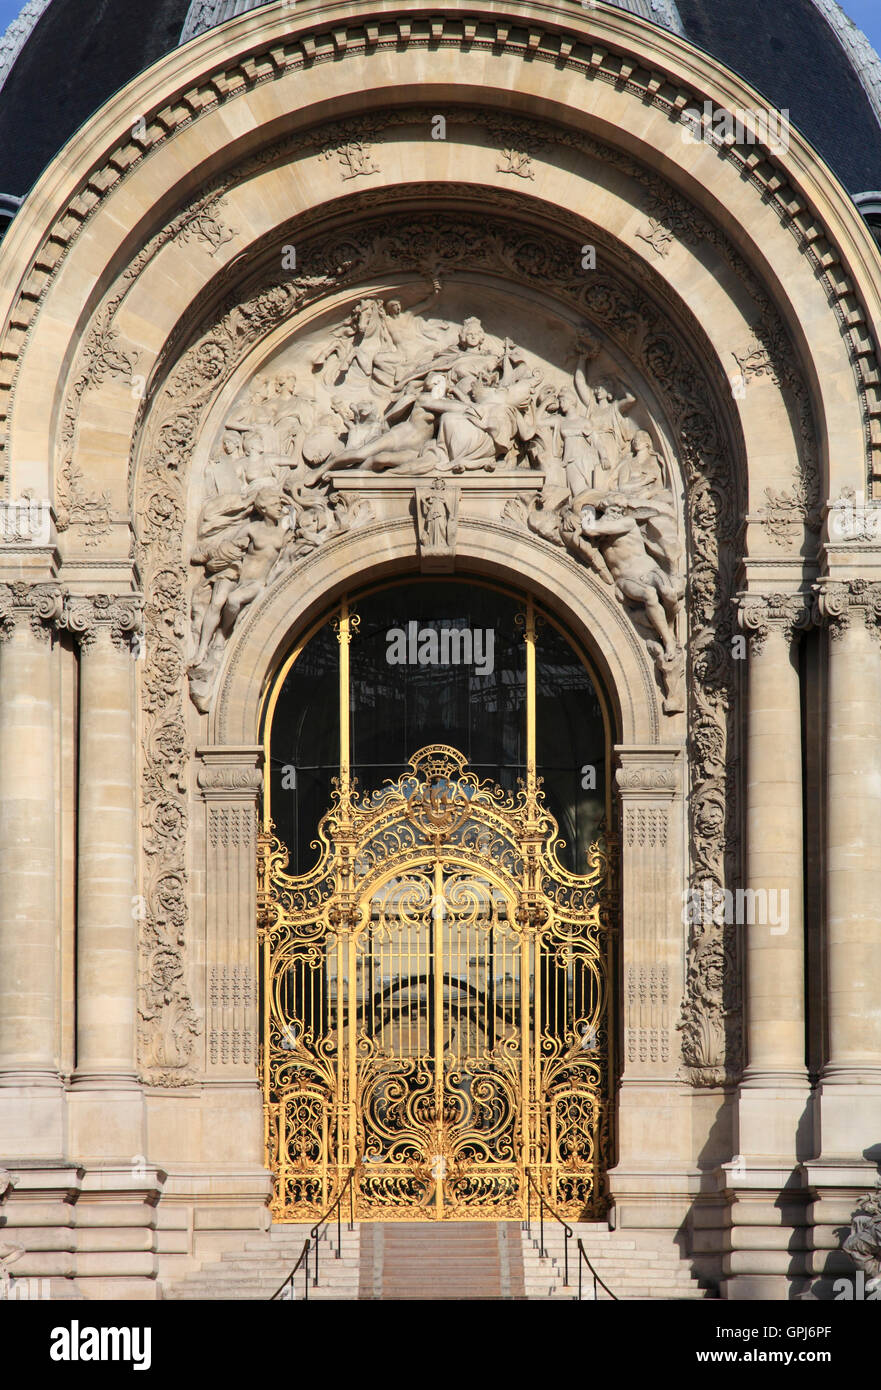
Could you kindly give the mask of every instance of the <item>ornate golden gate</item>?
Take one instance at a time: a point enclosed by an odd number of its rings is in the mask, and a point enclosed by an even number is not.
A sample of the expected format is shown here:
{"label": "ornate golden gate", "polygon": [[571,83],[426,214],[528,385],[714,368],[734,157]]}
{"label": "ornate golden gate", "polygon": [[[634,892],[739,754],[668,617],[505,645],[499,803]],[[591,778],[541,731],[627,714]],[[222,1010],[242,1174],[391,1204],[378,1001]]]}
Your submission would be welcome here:
{"label": "ornate golden gate", "polygon": [[586,876],[570,874],[553,852],[558,830],[536,783],[534,754],[525,786],[512,795],[473,775],[456,749],[436,744],[417,752],[406,775],[362,796],[350,784],[346,746],[333,805],[317,829],[322,855],[312,872],[296,878],[286,872],[287,850],[270,832],[260,836],[259,907],[263,1021],[262,1061],[268,1165],[275,1175],[274,1220],[302,1221],[322,1215],[353,1169],[357,1219],[493,1219],[522,1217],[529,1199],[526,1169],[559,1211],[573,1216],[602,1211],[610,1156],[609,862],[603,841],[594,843]]}

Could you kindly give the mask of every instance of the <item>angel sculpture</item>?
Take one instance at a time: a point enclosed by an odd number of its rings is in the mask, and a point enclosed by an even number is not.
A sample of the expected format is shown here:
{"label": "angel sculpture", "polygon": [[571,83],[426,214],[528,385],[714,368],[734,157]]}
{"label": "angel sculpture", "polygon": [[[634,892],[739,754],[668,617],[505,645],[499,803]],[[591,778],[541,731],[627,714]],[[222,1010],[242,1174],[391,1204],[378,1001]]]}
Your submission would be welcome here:
{"label": "angel sculpture", "polygon": [[643,534],[625,496],[613,492],[600,501],[597,514],[592,507],[584,506],[581,517],[581,545],[577,546],[606,582],[614,585],[616,593],[622,599],[642,606],[648,621],[660,638],[665,658],[672,659],[678,654],[673,622],[684,595],[684,582],[678,577],[669,575],[649,552]]}

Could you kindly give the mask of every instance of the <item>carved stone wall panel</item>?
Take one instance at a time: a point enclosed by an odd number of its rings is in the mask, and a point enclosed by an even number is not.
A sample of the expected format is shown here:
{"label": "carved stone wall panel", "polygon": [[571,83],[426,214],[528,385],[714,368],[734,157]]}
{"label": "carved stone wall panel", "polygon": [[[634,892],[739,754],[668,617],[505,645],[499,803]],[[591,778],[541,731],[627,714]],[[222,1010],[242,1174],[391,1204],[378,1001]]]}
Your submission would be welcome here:
{"label": "carved stone wall panel", "polygon": [[624,1081],[674,1075],[682,1068],[677,1030],[682,987],[684,885],[687,880],[687,856],[682,842],[683,806],[683,757],[680,749],[646,748],[619,748],[616,782],[623,831],[621,839],[622,925],[620,945],[624,986],[623,1007]]}
{"label": "carved stone wall panel", "polygon": [[197,780],[204,806],[206,841],[206,941],[207,983],[206,1070],[208,1075],[253,1077],[257,1059],[258,1000],[256,970],[256,907],[257,800],[262,786],[262,750],[258,748],[207,748],[199,749]]}

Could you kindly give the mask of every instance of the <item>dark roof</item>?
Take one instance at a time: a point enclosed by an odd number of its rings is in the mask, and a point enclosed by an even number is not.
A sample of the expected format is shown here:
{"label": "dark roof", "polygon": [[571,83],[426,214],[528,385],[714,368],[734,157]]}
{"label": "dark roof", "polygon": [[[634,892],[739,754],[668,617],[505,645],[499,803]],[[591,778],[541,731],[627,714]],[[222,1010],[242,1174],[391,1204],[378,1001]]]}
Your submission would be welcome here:
{"label": "dark roof", "polygon": [[[177,45],[189,7],[189,0],[51,0],[16,60],[0,94],[0,193],[24,195],[67,140],[109,97],[142,70]],[[866,92],[832,30],[810,0],[676,0],[688,38],[744,77],[777,107],[789,109],[792,122],[809,139],[853,194],[881,187],[881,129]]]}
{"label": "dark roof", "polygon": [[812,0],[676,0],[689,39],[746,79],[779,109],[789,109],[791,122],[817,149],[852,194],[881,188],[881,130],[871,102],[843,49]]}
{"label": "dark roof", "polygon": [[0,192],[25,194],[48,163],[79,127],[112,95],[138,73],[177,45],[190,0],[52,0],[19,54],[0,93]]}

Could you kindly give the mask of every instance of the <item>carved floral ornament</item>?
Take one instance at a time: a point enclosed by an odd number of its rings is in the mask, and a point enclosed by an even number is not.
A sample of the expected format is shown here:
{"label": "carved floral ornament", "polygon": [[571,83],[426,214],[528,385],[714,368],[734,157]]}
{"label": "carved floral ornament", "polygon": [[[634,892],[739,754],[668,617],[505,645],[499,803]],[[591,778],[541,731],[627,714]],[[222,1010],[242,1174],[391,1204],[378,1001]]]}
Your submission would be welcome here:
{"label": "carved floral ornament", "polygon": [[777,594],[767,595],[745,594],[737,597],[737,618],[739,627],[750,638],[750,650],[754,653],[761,652],[771,631],[776,631],[789,638],[810,627],[813,619],[813,607],[811,597],[800,594]]}
{"label": "carved floral ornament", "polygon": [[142,627],[142,600],[139,594],[118,596],[103,594],[73,598],[62,585],[50,583],[30,585],[21,582],[10,585],[0,585],[0,639],[8,637],[20,622],[27,622],[36,637],[47,639],[53,629],[69,631],[84,649],[92,646],[101,634],[105,634],[120,650],[130,648],[137,639]]}
{"label": "carved floral ornament", "polygon": [[815,598],[814,614],[816,621],[828,624],[833,641],[840,639],[849,629],[854,621],[861,622],[867,630],[877,633],[881,628],[881,581],[872,581],[862,576],[846,580],[830,579],[821,580],[814,586]]}
{"label": "carved floral ornament", "polygon": [[[371,525],[336,497],[341,474],[405,471],[430,495],[438,479],[451,491],[468,479],[541,476],[540,508],[533,489],[494,524],[566,551],[576,572],[605,565],[626,609],[665,654],[661,630],[648,624],[646,596],[629,588],[630,555],[610,554],[622,514],[638,564],[660,571],[668,584],[670,653],[682,661],[690,695],[688,712],[692,873],[697,881],[727,882],[737,860],[737,813],[725,763],[737,698],[730,653],[736,517],[740,506],[715,398],[699,356],[641,290],[612,274],[577,275],[566,239],[497,223],[484,215],[377,218],[309,250],[310,276],[265,283],[212,317],[179,358],[151,409],[139,447],[137,560],[146,591],[143,697],[146,756],[143,815],[151,836],[145,862],[144,977],[156,952],[183,954],[187,902],[185,846],[189,813],[183,773],[190,751],[185,732],[190,680],[255,596],[279,581],[272,569],[295,565],[354,525]],[[529,350],[467,312],[452,323],[399,295],[366,293],[316,341],[306,341],[298,366],[260,374],[229,410],[204,478],[190,478],[190,457],[219,389],[266,336],[332,291],[397,275],[435,301],[435,283],[480,269],[554,296],[589,333],[572,330],[573,361],[544,380]],[[726,926],[713,923],[689,944],[689,995],[683,1007],[683,1057],[695,1084],[716,1084],[736,1073],[740,1027],[735,943]],[[149,1058],[159,1035],[164,1063],[149,1072],[161,1085],[192,1080],[196,1032],[182,972],[168,1010],[150,1008],[142,1043]],[[634,394],[619,366],[623,359],[655,383],[674,435],[687,490],[685,534],[670,505],[673,479]],[[184,553],[184,526],[191,486],[198,489],[198,532],[192,556]],[[691,599],[686,616],[674,584],[687,542]],[[444,550],[444,517],[423,513],[424,540]],[[623,493],[607,536],[601,525],[612,493]],[[191,557],[196,583],[192,592],[181,580]]]}

